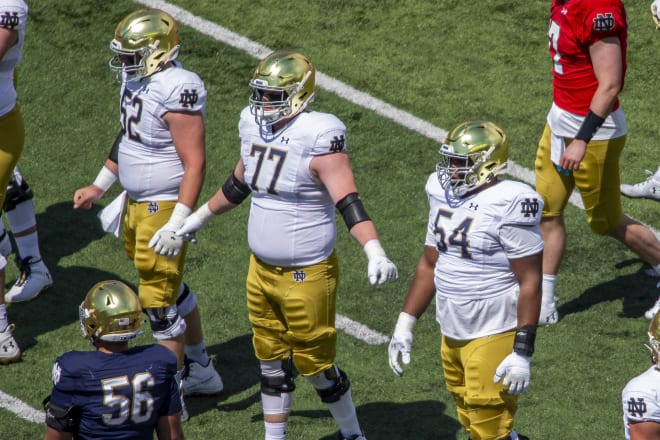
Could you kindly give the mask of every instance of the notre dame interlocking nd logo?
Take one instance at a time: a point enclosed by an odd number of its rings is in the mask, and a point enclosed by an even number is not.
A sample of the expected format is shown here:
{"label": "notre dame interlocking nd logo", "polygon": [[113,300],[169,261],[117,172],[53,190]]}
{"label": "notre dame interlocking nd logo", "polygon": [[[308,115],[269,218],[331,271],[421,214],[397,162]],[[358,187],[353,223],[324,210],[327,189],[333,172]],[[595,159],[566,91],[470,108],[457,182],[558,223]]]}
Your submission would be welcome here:
{"label": "notre dame interlocking nd logo", "polygon": [[527,198],[521,202],[521,212],[524,217],[536,217],[540,209],[540,204],[536,198],[533,199]]}
{"label": "notre dame interlocking nd logo", "polygon": [[0,16],[0,27],[5,28],[14,29],[18,26],[20,21],[17,12],[12,13],[6,12]]}
{"label": "notre dame interlocking nd logo", "polygon": [[185,89],[180,95],[180,99],[179,103],[185,108],[190,108],[197,103],[198,99],[198,95],[196,89],[191,90]]}
{"label": "notre dame interlocking nd logo", "polygon": [[609,31],[614,28],[615,24],[615,20],[610,12],[603,14],[597,14],[593,20],[594,24],[594,29],[599,32]]}
{"label": "notre dame interlocking nd logo", "polygon": [[293,272],[293,278],[295,282],[304,282],[304,281],[306,278],[306,274],[304,271],[300,270],[300,271],[297,270]]}
{"label": "notre dame interlocking nd logo", "polygon": [[647,411],[647,407],[645,403],[644,398],[630,398],[628,402],[628,413],[632,416],[641,418]]}
{"label": "notre dame interlocking nd logo", "polygon": [[342,134],[341,136],[334,136],[334,137],[330,144],[330,151],[333,152],[341,152],[345,147],[345,138]]}

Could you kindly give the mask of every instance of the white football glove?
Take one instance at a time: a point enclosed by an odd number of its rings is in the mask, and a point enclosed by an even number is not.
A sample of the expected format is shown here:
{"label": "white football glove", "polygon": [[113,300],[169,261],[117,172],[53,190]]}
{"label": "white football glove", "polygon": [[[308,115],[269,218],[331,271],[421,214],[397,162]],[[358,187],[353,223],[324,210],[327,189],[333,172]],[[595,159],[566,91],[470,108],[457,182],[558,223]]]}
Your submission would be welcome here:
{"label": "white football glove", "polygon": [[176,203],[175,207],[168,222],[155,233],[148,245],[149,249],[153,247],[155,252],[159,255],[170,257],[178,255],[183,245],[183,238],[174,234],[183,224],[186,217],[193,211],[188,207],[180,203]]}
{"label": "white football glove", "polygon": [[381,284],[398,279],[398,272],[396,266],[387,257],[378,239],[371,239],[362,247],[368,258],[368,276],[369,280],[372,285]]}
{"label": "white football glove", "polygon": [[524,393],[528,388],[530,381],[530,357],[521,355],[513,351],[500,363],[496,370],[493,380],[497,384],[504,378],[502,384],[506,389],[508,386],[508,394],[517,395]]}
{"label": "white football glove", "polygon": [[183,224],[176,232],[176,236],[182,237],[183,239],[194,243],[196,242],[195,233],[201,229],[214,215],[210,209],[207,202],[186,218]]}
{"label": "white football glove", "polygon": [[403,365],[409,365],[411,358],[410,354],[413,340],[413,334],[412,332],[417,321],[417,318],[405,312],[400,312],[388,349],[389,361],[390,367],[395,374],[400,377],[403,375],[403,369],[399,363],[399,357],[400,355]]}

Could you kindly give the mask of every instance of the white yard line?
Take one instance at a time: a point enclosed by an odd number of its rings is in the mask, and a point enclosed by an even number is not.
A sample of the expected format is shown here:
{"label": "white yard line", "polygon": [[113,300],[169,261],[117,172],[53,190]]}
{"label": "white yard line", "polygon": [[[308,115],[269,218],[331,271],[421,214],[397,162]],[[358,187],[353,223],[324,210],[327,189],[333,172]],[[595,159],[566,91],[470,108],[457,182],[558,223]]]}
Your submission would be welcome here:
{"label": "white yard line", "polygon": [[32,422],[41,424],[45,423],[45,412],[33,408],[19,399],[7,394],[0,390],[0,408],[3,408],[11,412],[24,419]]}

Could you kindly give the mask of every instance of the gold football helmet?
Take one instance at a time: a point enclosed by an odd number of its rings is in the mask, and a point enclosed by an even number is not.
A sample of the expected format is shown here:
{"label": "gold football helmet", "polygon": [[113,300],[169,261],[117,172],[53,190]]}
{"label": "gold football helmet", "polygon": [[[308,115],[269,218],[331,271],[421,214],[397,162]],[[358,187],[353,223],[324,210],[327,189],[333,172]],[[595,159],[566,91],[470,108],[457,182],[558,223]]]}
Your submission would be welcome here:
{"label": "gold football helmet", "polygon": [[130,340],[143,332],[140,330],[142,309],[138,297],[132,289],[122,282],[113,280],[107,280],[95,284],[89,291],[79,308],[79,315],[82,333],[85,339],[99,339],[112,342],[120,342]]}
{"label": "gold football helmet", "polygon": [[111,58],[109,62],[110,70],[116,73],[118,81],[129,80],[138,80],[153,74],[159,71],[178,56],[180,45],[179,46],[178,26],[174,18],[165,12],[157,9],[142,9],[129,14],[117,25],[113,39],[110,44],[110,48],[116,55]]}
{"label": "gold football helmet", "polygon": [[441,162],[437,164],[437,173],[441,186],[445,189],[450,188],[455,196],[461,197],[491,181],[506,170],[508,158],[508,139],[504,131],[492,122],[477,120],[460,123],[450,130],[439,151],[442,158]]}
{"label": "gold football helmet", "polygon": [[269,55],[259,63],[249,84],[253,92],[249,100],[251,112],[255,117],[255,121],[262,127],[268,127],[286,118],[290,118],[303,111],[314,99],[315,75],[315,69],[307,57],[298,52],[292,51],[276,51]]}
{"label": "gold football helmet", "polygon": [[647,347],[651,350],[652,359],[658,369],[660,369],[660,311],[655,314],[649,325],[648,334],[649,340],[649,344]]}

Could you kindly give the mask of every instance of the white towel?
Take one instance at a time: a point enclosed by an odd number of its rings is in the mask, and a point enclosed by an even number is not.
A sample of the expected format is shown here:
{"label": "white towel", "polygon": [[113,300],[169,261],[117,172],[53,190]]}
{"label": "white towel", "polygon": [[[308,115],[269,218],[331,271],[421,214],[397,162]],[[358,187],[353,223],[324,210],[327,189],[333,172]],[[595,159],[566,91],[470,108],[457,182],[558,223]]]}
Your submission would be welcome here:
{"label": "white towel", "polygon": [[100,219],[102,227],[105,232],[112,233],[115,237],[119,237],[120,226],[126,199],[127,192],[125,190],[108,205],[98,213],[98,218]]}
{"label": "white towel", "polygon": [[553,133],[551,133],[551,161],[557,166],[560,162],[561,157],[566,147],[564,137],[556,135]]}

